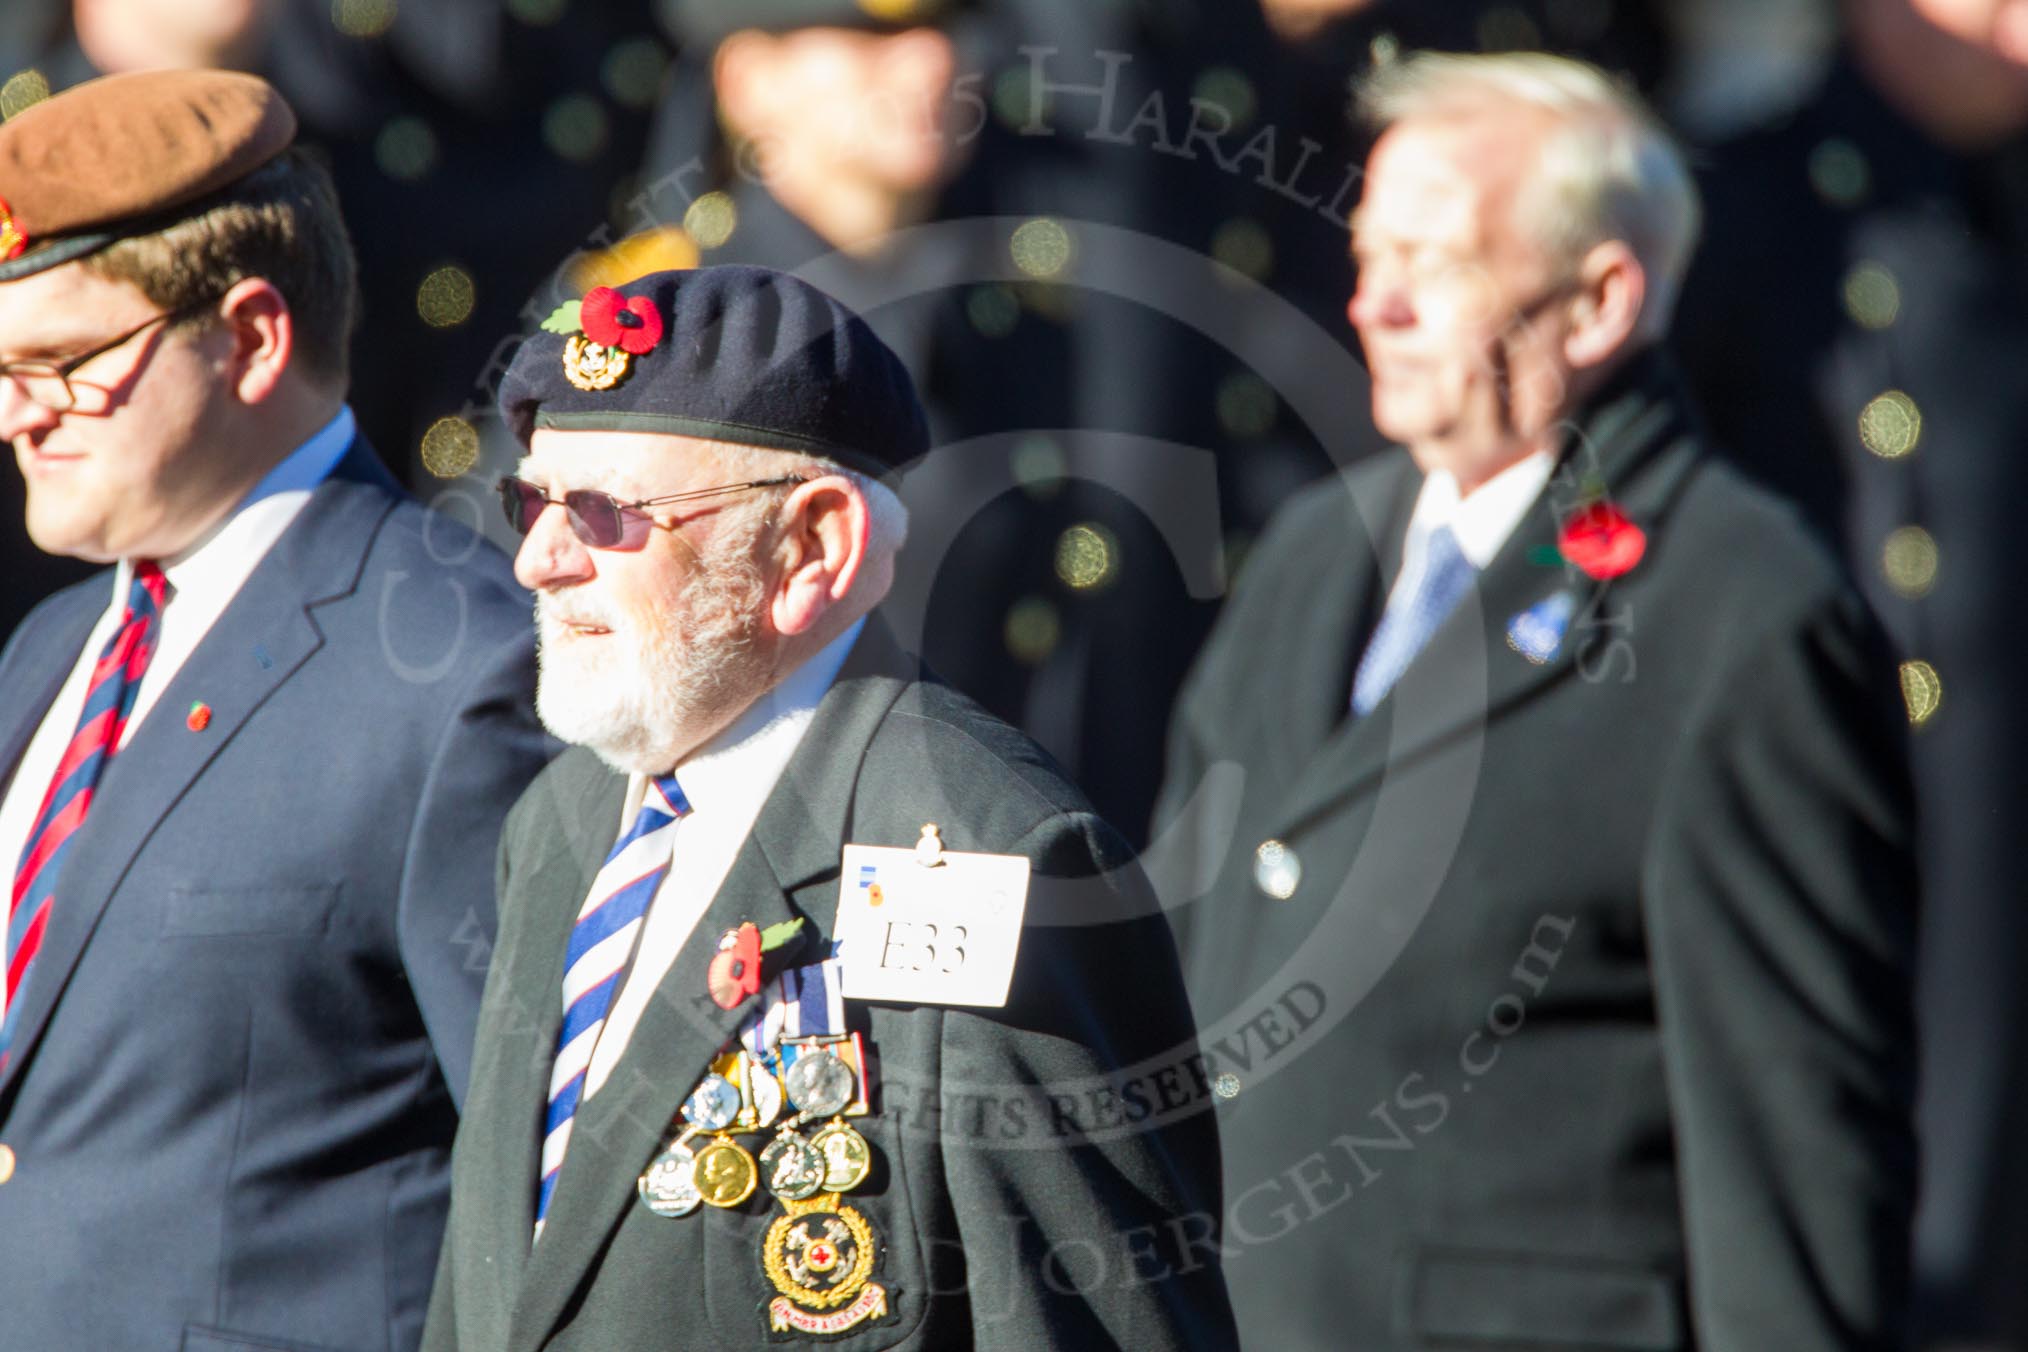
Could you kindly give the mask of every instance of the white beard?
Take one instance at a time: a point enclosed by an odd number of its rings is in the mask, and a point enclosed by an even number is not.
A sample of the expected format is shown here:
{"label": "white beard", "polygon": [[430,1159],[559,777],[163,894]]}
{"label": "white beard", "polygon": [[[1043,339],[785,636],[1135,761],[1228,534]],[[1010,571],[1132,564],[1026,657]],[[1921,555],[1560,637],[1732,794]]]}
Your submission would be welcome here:
{"label": "white beard", "polygon": [[[661,774],[767,688],[771,658],[760,639],[765,580],[744,549],[735,548],[707,554],[666,608],[630,615],[579,589],[537,596],[536,609],[539,646],[538,716],[551,734],[568,743],[586,747],[620,773]],[[571,634],[564,621],[606,628],[607,635],[589,638]]]}

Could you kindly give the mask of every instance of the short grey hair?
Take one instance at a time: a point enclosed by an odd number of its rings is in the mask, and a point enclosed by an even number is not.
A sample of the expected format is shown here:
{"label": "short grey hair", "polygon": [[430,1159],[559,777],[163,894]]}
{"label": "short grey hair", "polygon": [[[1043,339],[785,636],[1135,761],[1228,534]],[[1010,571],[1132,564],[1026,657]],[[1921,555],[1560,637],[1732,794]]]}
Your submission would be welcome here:
{"label": "short grey hair", "polygon": [[[838,475],[852,482],[869,504],[869,550],[875,557],[897,554],[905,543],[909,525],[909,511],[894,490],[876,478],[825,457],[732,443],[715,443],[713,448],[731,477],[757,480],[794,475],[808,477]],[[772,499],[758,499],[751,510],[761,515],[772,509]]]}
{"label": "short grey hair", "polygon": [[1515,204],[1516,222],[1562,263],[1575,264],[1589,248],[1608,240],[1624,240],[1644,268],[1648,289],[1638,329],[1644,337],[1657,338],[1666,330],[1700,229],[1701,210],[1694,180],[1676,142],[1638,96],[1589,63],[1536,52],[1469,55],[1422,52],[1377,68],[1357,86],[1360,109],[1381,130],[1400,122],[1466,116],[1519,103],[1551,114],[1559,123],[1541,145],[1535,170],[1524,183]]}

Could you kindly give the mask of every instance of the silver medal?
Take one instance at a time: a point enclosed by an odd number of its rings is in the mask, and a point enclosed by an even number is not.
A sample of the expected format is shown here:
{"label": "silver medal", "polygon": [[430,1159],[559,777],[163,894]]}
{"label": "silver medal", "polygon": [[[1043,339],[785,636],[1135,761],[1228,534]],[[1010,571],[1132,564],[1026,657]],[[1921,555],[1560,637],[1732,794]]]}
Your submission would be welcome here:
{"label": "silver medal", "polygon": [[694,1153],[686,1146],[673,1144],[655,1158],[638,1179],[637,1189],[644,1204],[658,1216],[681,1217],[697,1209],[702,1199],[694,1181]]}
{"label": "silver medal", "polygon": [[811,1048],[799,1055],[785,1076],[788,1096],[796,1107],[811,1117],[827,1117],[841,1112],[854,1099],[855,1077],[851,1068],[840,1057],[826,1049]]}
{"label": "silver medal", "polygon": [[742,1096],[738,1087],[721,1075],[709,1074],[701,1081],[685,1104],[683,1109],[686,1119],[705,1131],[719,1131],[731,1125],[738,1116],[742,1106]]}
{"label": "silver medal", "polygon": [[764,1128],[772,1124],[780,1114],[782,1106],[782,1087],[773,1070],[758,1060],[749,1058],[747,1069],[751,1105],[755,1115],[755,1129]]}
{"label": "silver medal", "polygon": [[809,1141],[797,1134],[791,1133],[776,1137],[760,1154],[760,1165],[763,1178],[774,1195],[790,1200],[801,1200],[812,1196],[823,1188],[827,1171],[825,1158]]}

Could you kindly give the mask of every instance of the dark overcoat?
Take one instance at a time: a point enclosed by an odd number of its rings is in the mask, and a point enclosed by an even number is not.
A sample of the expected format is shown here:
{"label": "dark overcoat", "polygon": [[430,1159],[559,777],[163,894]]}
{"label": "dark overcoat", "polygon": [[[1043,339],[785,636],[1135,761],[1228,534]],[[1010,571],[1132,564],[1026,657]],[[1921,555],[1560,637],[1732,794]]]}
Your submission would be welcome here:
{"label": "dark overcoat", "polygon": [[[1189,684],[1175,725],[1159,850],[1211,1069],[1235,1094],[1218,1109],[1225,1148],[1227,1273],[1243,1335],[1261,1349],[1848,1349],[1893,1347],[1904,1307],[1914,1171],[1910,989],[1915,903],[1905,725],[1892,658],[1847,580],[1786,509],[1708,456],[1663,364],[1640,360],[1573,422],[1557,474],[1391,694],[1364,720],[1346,714],[1354,665],[1384,606],[1421,478],[1404,452],[1361,467],[1294,502],[1258,550]],[[1645,554],[1622,576],[1600,582],[1558,559],[1558,526],[1603,493],[1645,536]]]}

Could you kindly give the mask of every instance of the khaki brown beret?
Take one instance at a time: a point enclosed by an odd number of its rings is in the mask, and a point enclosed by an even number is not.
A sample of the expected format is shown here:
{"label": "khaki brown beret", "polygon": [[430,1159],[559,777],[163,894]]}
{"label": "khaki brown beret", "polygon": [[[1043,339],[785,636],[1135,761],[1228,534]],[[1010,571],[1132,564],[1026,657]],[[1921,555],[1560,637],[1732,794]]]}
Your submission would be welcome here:
{"label": "khaki brown beret", "polygon": [[228,187],[282,153],[294,140],[297,118],[278,92],[258,77],[226,71],[192,70],[121,74],[88,81],[32,106],[0,124],[0,282],[16,279],[95,252],[122,238],[162,228],[178,218],[178,212]]}

